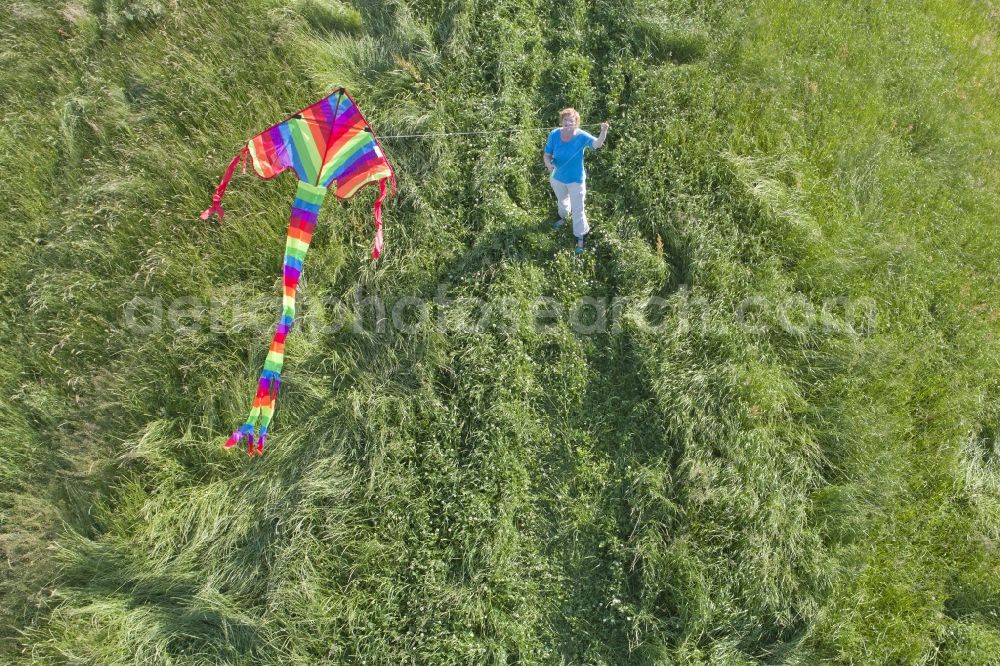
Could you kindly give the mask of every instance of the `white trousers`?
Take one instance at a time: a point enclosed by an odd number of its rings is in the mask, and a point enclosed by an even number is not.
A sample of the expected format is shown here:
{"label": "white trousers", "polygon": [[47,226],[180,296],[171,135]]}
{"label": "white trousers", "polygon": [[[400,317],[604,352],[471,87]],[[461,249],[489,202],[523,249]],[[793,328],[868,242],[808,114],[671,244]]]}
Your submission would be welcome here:
{"label": "white trousers", "polygon": [[571,214],[573,222],[573,232],[576,237],[581,239],[591,230],[587,222],[585,211],[585,202],[586,188],[585,183],[564,183],[550,177],[550,184],[556,196],[559,215],[562,219],[567,219]]}

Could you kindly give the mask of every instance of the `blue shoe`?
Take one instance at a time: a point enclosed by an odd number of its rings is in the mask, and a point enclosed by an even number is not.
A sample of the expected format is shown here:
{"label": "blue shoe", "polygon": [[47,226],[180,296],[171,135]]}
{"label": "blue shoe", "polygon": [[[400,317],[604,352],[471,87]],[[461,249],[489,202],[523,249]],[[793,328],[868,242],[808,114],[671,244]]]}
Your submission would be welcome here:
{"label": "blue shoe", "polygon": [[563,227],[565,223],[565,219],[563,218],[559,218],[552,226],[553,230],[558,230],[562,228]]}
{"label": "blue shoe", "polygon": [[584,253],[584,245],[582,240],[579,240],[575,248],[575,255],[579,256],[580,255]]}

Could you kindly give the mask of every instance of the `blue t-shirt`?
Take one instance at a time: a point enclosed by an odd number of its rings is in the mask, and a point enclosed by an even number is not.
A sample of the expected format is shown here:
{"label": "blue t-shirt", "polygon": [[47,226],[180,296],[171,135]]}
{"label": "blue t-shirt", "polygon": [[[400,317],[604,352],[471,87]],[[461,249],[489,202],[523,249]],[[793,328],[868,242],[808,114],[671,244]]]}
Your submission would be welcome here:
{"label": "blue t-shirt", "polygon": [[577,129],[573,137],[567,142],[563,142],[560,136],[561,129],[554,129],[549,135],[545,147],[545,153],[552,155],[552,161],[556,168],[552,175],[554,179],[564,183],[584,183],[586,177],[584,166],[584,152],[586,148],[594,148],[595,137],[587,132]]}

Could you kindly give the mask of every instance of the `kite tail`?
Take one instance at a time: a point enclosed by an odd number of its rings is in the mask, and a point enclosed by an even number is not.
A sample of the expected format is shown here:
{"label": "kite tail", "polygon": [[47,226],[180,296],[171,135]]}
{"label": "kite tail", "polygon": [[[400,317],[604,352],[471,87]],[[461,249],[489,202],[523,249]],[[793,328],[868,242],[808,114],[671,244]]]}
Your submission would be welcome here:
{"label": "kite tail", "polygon": [[[248,437],[248,451],[251,456],[263,454],[268,429],[273,416],[276,400],[280,386],[280,376],[283,366],[285,340],[294,322],[296,293],[305,257],[320,208],[327,192],[326,188],[299,181],[295,199],[292,208],[284,258],[283,277],[284,288],[282,314],[268,353],[250,414],[245,423],[231,435],[224,446],[230,448],[236,446],[244,437]],[[259,424],[259,430],[255,444],[254,430]]]}
{"label": "kite tail", "polygon": [[234,157],[226,171],[213,196],[213,202],[211,206],[200,214],[200,219],[207,220],[214,213],[218,215],[221,221],[224,217],[224,211],[221,206],[221,200],[240,160],[243,159],[243,169],[245,174],[246,168],[246,158],[249,150],[247,146],[243,146],[245,147]]}
{"label": "kite tail", "polygon": [[373,214],[376,231],[374,246],[372,252],[372,258],[377,260],[380,257],[383,245],[382,205],[386,195],[386,178],[382,178],[379,182],[379,194],[374,204]]}

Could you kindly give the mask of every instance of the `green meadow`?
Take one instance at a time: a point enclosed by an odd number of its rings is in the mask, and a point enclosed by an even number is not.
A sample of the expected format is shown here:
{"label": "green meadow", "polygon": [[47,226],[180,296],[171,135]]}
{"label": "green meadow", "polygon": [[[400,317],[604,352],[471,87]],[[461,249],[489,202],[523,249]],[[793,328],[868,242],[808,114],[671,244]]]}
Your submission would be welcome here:
{"label": "green meadow", "polygon": [[[1000,665],[1000,3],[990,0],[492,0],[79,0],[7,0],[0,9],[0,205],[4,231],[0,257],[0,664],[321,664]],[[266,181],[238,172],[226,193],[224,222],[198,220],[229,161],[248,138],[344,85],[378,134],[398,177],[398,193],[385,202],[385,255],[371,262],[373,187],[347,203],[327,197],[307,259],[267,452],[255,459],[221,445],[246,416],[280,310],[280,270],[295,176]],[[540,154],[546,134],[565,105],[579,108],[585,125],[611,122],[607,146],[587,155],[590,237],[579,259],[569,230],[552,231],[555,207]]]}

